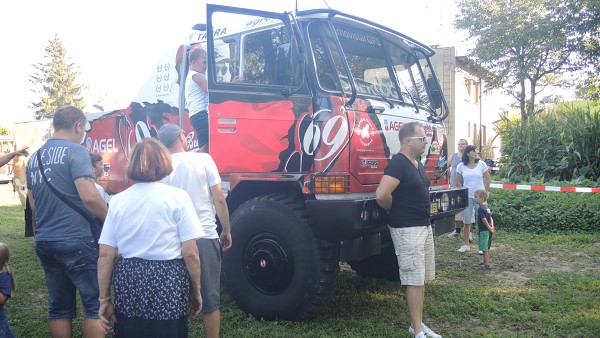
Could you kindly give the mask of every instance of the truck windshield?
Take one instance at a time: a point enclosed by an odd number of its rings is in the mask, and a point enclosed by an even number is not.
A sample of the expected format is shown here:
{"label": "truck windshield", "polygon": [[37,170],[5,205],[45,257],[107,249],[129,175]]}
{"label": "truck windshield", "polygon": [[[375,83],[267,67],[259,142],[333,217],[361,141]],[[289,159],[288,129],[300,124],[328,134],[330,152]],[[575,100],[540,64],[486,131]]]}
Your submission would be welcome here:
{"label": "truck windshield", "polygon": [[[425,106],[430,106],[422,70],[426,62],[422,65],[412,49],[400,40],[392,42],[375,33],[339,23],[335,24],[335,35],[331,31],[329,26],[323,23],[314,23],[309,26],[309,37],[316,68],[317,77],[322,88],[329,91],[342,91],[347,94],[351,89],[347,74],[344,69],[341,59],[343,54],[348,62],[351,75],[354,79],[358,95],[380,97]],[[343,53],[338,51],[334,36],[338,37]],[[400,83],[395,82],[397,78]]]}

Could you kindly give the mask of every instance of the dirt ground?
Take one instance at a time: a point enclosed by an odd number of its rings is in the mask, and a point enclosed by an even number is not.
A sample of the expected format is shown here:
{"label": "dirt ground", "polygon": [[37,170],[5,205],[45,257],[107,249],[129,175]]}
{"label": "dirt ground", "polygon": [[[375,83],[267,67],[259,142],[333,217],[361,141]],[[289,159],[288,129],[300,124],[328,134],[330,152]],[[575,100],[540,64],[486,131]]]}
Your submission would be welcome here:
{"label": "dirt ground", "polygon": [[[506,230],[499,230],[495,236],[491,251],[493,269],[488,272],[494,275],[501,280],[503,285],[516,287],[522,285],[531,278],[541,273],[552,272],[571,272],[571,271],[600,273],[600,266],[597,261],[600,250],[600,235],[590,249],[589,244],[577,243],[566,243],[560,241],[544,243],[535,242],[533,245],[524,238],[517,241],[511,238],[510,245],[504,243],[502,236]],[[478,255],[476,242],[471,243],[471,251],[464,254],[454,254],[462,243],[462,239],[452,238],[443,235],[436,238],[436,258],[437,264],[456,264],[456,260],[466,268],[478,269],[478,263],[482,260],[482,256]],[[585,246],[574,251],[573,246]]]}

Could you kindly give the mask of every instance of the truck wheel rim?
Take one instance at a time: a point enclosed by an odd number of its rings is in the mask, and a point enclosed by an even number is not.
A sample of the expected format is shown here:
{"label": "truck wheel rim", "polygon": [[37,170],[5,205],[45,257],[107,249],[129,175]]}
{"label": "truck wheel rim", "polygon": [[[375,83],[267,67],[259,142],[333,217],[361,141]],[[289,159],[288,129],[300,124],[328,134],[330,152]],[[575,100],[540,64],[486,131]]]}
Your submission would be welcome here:
{"label": "truck wheel rim", "polygon": [[265,234],[254,237],[247,247],[244,263],[246,274],[249,280],[257,289],[266,294],[276,294],[280,293],[286,289],[290,282],[293,274],[293,259],[288,254],[286,250],[280,243],[275,236],[268,234]]}

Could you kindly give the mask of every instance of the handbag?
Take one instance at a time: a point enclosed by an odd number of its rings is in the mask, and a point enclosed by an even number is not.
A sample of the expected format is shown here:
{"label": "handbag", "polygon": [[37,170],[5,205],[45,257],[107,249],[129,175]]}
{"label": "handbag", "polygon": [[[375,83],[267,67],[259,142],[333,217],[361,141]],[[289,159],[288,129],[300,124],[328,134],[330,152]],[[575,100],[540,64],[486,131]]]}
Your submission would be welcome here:
{"label": "handbag", "polygon": [[68,206],[79,214],[85,219],[89,222],[91,231],[97,246],[99,240],[102,229],[103,222],[96,218],[92,217],[87,213],[80,208],[58,191],[50,184],[45,174],[41,158],[40,151],[36,152],[38,162],[38,166],[41,172],[43,178],[48,187],[54,194],[57,197]]}

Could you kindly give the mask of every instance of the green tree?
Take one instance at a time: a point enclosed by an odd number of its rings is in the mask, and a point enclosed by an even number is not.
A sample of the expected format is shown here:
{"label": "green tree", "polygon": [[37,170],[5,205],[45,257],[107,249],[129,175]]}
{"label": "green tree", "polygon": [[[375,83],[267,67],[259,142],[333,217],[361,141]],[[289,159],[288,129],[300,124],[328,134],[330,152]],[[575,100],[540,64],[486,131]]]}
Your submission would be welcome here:
{"label": "green tree", "polygon": [[78,67],[67,58],[67,51],[57,33],[55,34],[54,38],[48,41],[49,45],[44,49],[45,55],[45,62],[32,65],[38,70],[32,75],[30,75],[30,81],[36,88],[32,90],[40,95],[40,101],[36,102],[32,102],[30,108],[34,110],[34,118],[39,120],[42,119],[51,118],[56,110],[60,107],[66,105],[72,105],[77,107],[83,109],[84,105],[84,101],[82,95],[83,86],[77,83],[77,78],[80,74]]}
{"label": "green tree", "polygon": [[3,126],[0,126],[0,135],[12,135],[12,131],[9,129]]}
{"label": "green tree", "polygon": [[600,100],[600,11],[600,1],[596,0],[586,0],[587,4],[586,11],[593,14],[585,16],[582,20],[580,33],[582,34],[582,42],[579,46],[581,50],[581,54],[585,59],[585,71],[587,76],[578,86],[578,96],[585,100]]}
{"label": "green tree", "polygon": [[594,27],[599,28],[598,18],[600,8],[595,0],[493,0],[457,0],[459,11],[454,23],[456,28],[468,31],[469,38],[474,40],[475,44],[470,53],[473,58],[497,75],[488,85],[492,87],[504,89],[517,100],[523,121],[536,114],[535,103],[536,94],[547,85],[561,85],[565,79],[562,75],[575,71],[582,71],[587,69],[597,50],[598,32],[589,31]]}

